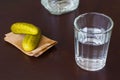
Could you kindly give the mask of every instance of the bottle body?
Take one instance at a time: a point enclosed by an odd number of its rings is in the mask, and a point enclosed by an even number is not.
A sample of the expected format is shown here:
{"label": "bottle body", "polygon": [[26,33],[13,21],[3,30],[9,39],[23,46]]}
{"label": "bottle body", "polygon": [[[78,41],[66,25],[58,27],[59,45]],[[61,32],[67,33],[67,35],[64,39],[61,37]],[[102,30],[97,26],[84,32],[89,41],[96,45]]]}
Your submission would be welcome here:
{"label": "bottle body", "polygon": [[56,15],[60,15],[65,13],[70,12],[76,9],[79,5],[79,0],[41,0],[41,4],[52,14]]}

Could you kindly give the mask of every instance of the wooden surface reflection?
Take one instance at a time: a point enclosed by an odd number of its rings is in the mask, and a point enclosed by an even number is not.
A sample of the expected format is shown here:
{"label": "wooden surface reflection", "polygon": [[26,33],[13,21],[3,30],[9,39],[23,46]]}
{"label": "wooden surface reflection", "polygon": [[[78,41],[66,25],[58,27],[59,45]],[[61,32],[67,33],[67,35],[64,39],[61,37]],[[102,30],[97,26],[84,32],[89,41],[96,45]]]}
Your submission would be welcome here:
{"label": "wooden surface reflection", "polygon": [[[120,0],[80,0],[80,5],[78,9],[74,11],[60,16],[56,16],[52,15],[40,4],[40,0],[1,0],[0,3],[0,80],[119,80],[120,78],[119,74],[120,70],[120,63],[119,65],[120,57],[120,27],[119,29],[120,21],[120,9],[119,11],[120,4]],[[87,12],[98,12],[103,13],[109,16],[113,19],[114,23],[114,25],[110,46],[107,62],[106,66],[101,70],[96,72],[91,72],[85,71],[78,67],[75,62],[74,57],[74,30],[73,22],[75,18],[76,17],[80,14],[84,13]],[[58,41],[57,45],[50,49],[38,58],[30,57],[27,56],[10,44],[6,43],[3,39],[4,38],[4,34],[10,31],[10,26],[15,22],[24,22],[22,21],[32,23],[38,26],[42,29],[42,34],[50,38]]]}

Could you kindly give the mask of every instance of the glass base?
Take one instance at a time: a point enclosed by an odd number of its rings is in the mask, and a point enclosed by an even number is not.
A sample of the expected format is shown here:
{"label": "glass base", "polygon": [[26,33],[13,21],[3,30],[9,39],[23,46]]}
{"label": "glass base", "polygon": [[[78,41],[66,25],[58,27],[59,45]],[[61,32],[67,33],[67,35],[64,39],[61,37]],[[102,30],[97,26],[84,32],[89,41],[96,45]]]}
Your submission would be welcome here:
{"label": "glass base", "polygon": [[105,61],[104,60],[96,59],[92,60],[90,59],[86,59],[80,60],[76,59],[76,62],[79,67],[85,70],[90,71],[97,71],[103,69],[103,68],[105,65]]}

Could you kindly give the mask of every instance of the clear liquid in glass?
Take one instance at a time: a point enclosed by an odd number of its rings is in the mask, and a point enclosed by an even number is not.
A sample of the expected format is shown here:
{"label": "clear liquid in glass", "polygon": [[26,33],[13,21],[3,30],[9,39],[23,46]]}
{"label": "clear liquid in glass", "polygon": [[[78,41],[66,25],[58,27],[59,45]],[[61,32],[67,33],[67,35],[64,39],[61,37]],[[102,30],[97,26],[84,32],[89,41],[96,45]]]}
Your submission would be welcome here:
{"label": "clear liquid in glass", "polygon": [[[82,29],[83,30],[78,33],[78,31],[75,35],[75,45],[78,45],[75,48],[75,52],[76,56],[75,54],[76,63],[82,68],[86,70],[93,71],[99,70],[103,68],[105,66],[107,55],[109,43],[109,39],[108,35],[110,34],[101,33],[105,31],[104,29],[94,28],[88,28],[86,27]],[[99,34],[100,33],[102,34]]]}

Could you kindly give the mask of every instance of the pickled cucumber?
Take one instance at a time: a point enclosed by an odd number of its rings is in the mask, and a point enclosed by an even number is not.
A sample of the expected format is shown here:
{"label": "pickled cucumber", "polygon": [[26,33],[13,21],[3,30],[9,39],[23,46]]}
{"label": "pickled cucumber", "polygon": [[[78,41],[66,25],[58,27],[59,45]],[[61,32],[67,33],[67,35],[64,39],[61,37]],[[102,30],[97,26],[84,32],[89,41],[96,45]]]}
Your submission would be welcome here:
{"label": "pickled cucumber", "polygon": [[11,27],[11,31],[14,33],[19,34],[29,34],[34,35],[38,34],[39,30],[38,27],[37,27],[34,25],[29,23],[21,22],[16,22],[18,23],[14,23]]}
{"label": "pickled cucumber", "polygon": [[23,40],[22,42],[22,46],[25,51],[31,51],[35,49],[39,44],[41,37],[41,33],[40,32],[36,35],[26,35]]}

